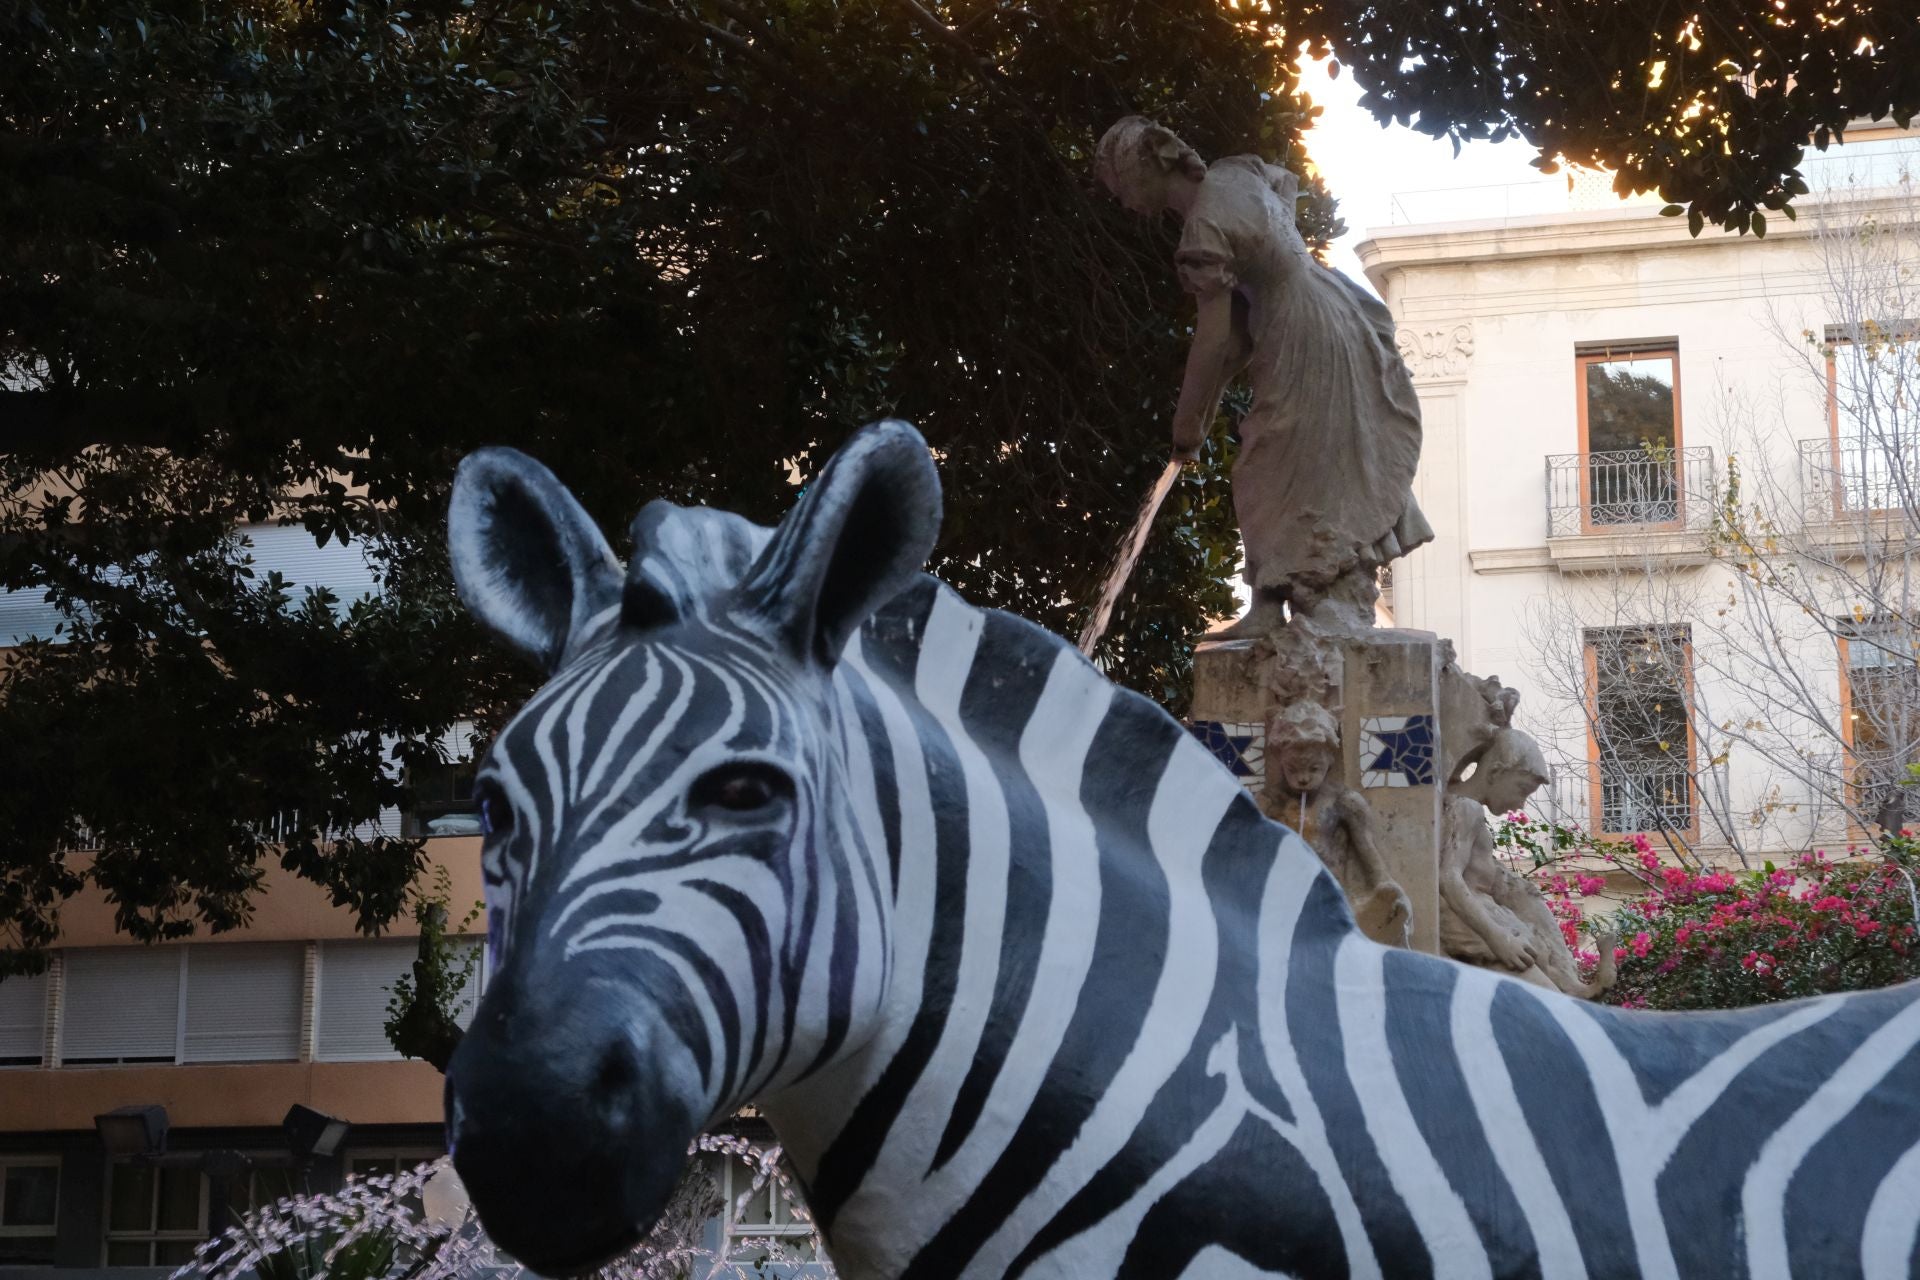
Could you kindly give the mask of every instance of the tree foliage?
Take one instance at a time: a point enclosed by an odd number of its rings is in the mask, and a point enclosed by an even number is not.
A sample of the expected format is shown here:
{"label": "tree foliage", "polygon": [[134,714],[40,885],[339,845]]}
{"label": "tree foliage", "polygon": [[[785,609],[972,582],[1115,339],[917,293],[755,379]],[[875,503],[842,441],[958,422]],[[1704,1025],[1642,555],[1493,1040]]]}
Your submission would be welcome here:
{"label": "tree foliage", "polygon": [[1698,0],[1678,5],[1619,0],[1270,0],[1285,21],[1286,39],[1334,52],[1367,91],[1361,103],[1378,116],[1458,141],[1523,136],[1539,150],[1547,173],[1566,163],[1608,169],[1622,193],[1655,190],[1687,212],[1696,235],[1706,223],[1764,235],[1767,211],[1784,210],[1808,188],[1800,169],[1810,145],[1822,151],[1858,120],[1892,118],[1904,128],[1920,105],[1920,23],[1909,0]]}
{"label": "tree foliage", "polygon": [[[1270,25],[1180,0],[1048,5],[591,0],[11,0],[0,22],[0,587],[44,589],[69,614],[63,642],[15,649],[0,677],[0,963],[28,965],[54,936],[58,904],[92,879],[143,939],[243,924],[264,868],[278,858],[375,928],[404,908],[419,845],[353,830],[406,792],[396,765],[429,761],[442,726],[514,705],[533,680],[494,655],[452,601],[439,534],[453,462],[475,444],[512,443],[548,460],[612,531],[650,497],[718,504],[769,521],[850,429],[883,413],[915,420],[940,455],[948,511],[935,569],[970,597],[1070,632],[1164,453],[1189,313],[1169,266],[1175,228],[1132,220],[1093,187],[1091,143],[1122,112],[1154,112],[1211,155],[1251,150],[1295,159],[1303,115]],[[1236,553],[1220,447],[1175,490],[1103,656],[1119,679],[1177,701],[1193,635],[1226,609]],[[386,589],[358,603],[302,595],[251,567],[236,526],[280,520],[364,548]],[[1311,240],[1334,229],[1330,202],[1316,187],[1299,212]]]}

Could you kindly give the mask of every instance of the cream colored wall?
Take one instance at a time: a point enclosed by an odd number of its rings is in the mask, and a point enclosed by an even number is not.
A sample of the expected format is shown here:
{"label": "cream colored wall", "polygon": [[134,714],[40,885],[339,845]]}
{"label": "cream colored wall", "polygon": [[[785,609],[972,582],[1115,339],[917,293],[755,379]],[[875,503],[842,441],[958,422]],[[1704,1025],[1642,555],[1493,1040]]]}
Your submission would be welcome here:
{"label": "cream colored wall", "polygon": [[[442,1120],[442,1077],[432,1066],[416,1061],[348,1062],[304,1061],[219,1065],[193,1064],[110,1067],[50,1067],[0,1070],[0,1133],[92,1129],[94,1116],[123,1105],[160,1103],[174,1128],[278,1126],[290,1105],[300,1103],[357,1124],[437,1124]],[[249,927],[220,935],[194,934],[194,943],[328,940],[359,937],[352,913],[331,906],[323,890],[276,867],[269,873]],[[443,867],[450,878],[452,913],[456,924],[482,896],[478,837],[443,837],[426,841],[427,877]],[[70,901],[62,910],[60,948],[139,945],[113,927],[111,905],[92,889]],[[412,918],[403,916],[385,932],[392,937],[418,936]],[[468,931],[483,932],[483,918]]]}
{"label": "cream colored wall", "polygon": [[[1755,446],[1791,481],[1797,472],[1796,441],[1828,433],[1824,394],[1794,349],[1802,328],[1820,332],[1829,316],[1808,211],[1797,225],[1775,217],[1765,241],[1710,231],[1693,240],[1681,220],[1641,207],[1584,214],[1375,231],[1357,252],[1392,312],[1423,403],[1426,431],[1416,491],[1439,536],[1395,568],[1394,603],[1398,624],[1451,636],[1467,669],[1499,676],[1522,691],[1521,722],[1546,738],[1558,721],[1568,755],[1584,755],[1584,722],[1567,708],[1554,715],[1535,671],[1524,619],[1546,599],[1579,597],[1579,580],[1551,563],[1546,536],[1546,456],[1580,451],[1575,356],[1577,343],[1677,337],[1683,445],[1710,445],[1721,468],[1731,448],[1749,470],[1761,464]],[[1736,809],[1756,802],[1778,777],[1737,753],[1727,769]],[[1801,817],[1782,819],[1770,842],[1785,848],[1815,838]],[[1825,641],[1809,650],[1817,678],[1837,687],[1836,659]],[[1711,566],[1677,571],[1679,581],[1711,593],[1724,569]],[[1702,694],[1725,706],[1733,694],[1707,683]],[[1600,609],[1595,624],[1623,620]]]}
{"label": "cream colored wall", "polygon": [[167,1108],[169,1127],[278,1127],[290,1106],[299,1103],[359,1125],[441,1123],[444,1080],[432,1066],[418,1061],[377,1062],[289,1062],[221,1065],[164,1065],[98,1068],[11,1069],[0,1073],[0,1133],[91,1130],[96,1116],[123,1105],[158,1104]]}
{"label": "cream colored wall", "polygon": [[[246,928],[223,934],[197,933],[190,939],[196,943],[324,940],[359,936],[352,913],[332,906],[324,889],[275,866],[268,870],[261,893],[256,897],[254,915]],[[456,923],[482,896],[479,837],[440,837],[426,841],[427,869],[419,883],[429,885],[436,868],[445,868],[451,880],[451,912]],[[112,907],[97,890],[89,889],[62,906],[59,947],[138,945],[114,927]],[[410,917],[402,916],[385,931],[385,936],[417,936],[418,931]],[[472,932],[483,932],[485,922],[477,920]]]}

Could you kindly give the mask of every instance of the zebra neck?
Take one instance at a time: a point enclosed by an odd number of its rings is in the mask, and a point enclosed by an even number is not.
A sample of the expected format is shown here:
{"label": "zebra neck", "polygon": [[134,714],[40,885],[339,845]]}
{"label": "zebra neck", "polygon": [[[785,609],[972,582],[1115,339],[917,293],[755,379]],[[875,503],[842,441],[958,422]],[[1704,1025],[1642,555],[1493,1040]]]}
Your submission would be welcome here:
{"label": "zebra neck", "polygon": [[[873,791],[856,798],[887,849],[894,886],[888,992],[879,1028],[836,1065],[764,1105],[804,1180],[844,1275],[896,1274],[950,1221],[999,1221],[994,1197],[1018,1197],[1092,1115],[1106,1083],[1187,1047],[1155,1042],[1165,1011],[1205,998],[1228,951],[1249,953],[1259,899],[1271,871],[1285,861],[1302,887],[1326,878],[1313,854],[1260,815],[1248,796],[1193,737],[1151,702],[1113,686],[1065,644],[1014,617],[974,609],[937,588],[867,633],[842,665],[843,713],[862,729],[852,754],[863,753]],[[1337,908],[1324,920],[1328,947],[1351,925]],[[1252,999],[1250,973],[1233,977]]]}

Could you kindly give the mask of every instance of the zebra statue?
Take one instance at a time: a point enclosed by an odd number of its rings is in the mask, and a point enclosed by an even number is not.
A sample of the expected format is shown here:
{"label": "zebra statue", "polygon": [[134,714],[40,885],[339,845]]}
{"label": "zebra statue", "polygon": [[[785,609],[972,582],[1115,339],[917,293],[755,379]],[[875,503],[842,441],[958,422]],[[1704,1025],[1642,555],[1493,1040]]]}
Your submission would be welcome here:
{"label": "zebra statue", "polygon": [[845,1277],[1504,1277],[1909,1277],[1920,1223],[1920,1001],[1913,986],[1716,1014],[1662,1015],[1597,1008],[1511,979],[1365,940],[1320,861],[1158,706],[1110,684],[1066,642],[1012,615],[974,608],[920,570],[938,530],[939,486],[922,439],[904,423],[880,423],[851,439],[772,532],[725,513],[652,502],[634,520],[628,570],[551,472],[514,450],[485,449],[462,463],[449,514],[452,562],[463,599],[480,620],[551,673],[494,742],[479,773],[493,978],[447,1073],[448,1129],[456,1166],[492,1239],[539,1273],[589,1270],[639,1240],[662,1210],[695,1133],[757,1103],[790,1153],[834,1262]]}

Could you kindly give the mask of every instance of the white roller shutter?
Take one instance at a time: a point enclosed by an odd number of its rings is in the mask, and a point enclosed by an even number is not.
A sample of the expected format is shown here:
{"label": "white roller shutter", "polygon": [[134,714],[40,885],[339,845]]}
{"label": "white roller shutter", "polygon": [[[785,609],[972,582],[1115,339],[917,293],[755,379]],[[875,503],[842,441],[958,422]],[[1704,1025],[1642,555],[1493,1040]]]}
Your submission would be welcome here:
{"label": "white roller shutter", "polygon": [[392,1060],[400,1056],[389,1043],[384,1028],[392,985],[399,976],[408,972],[419,947],[416,939],[360,940],[322,943],[319,950],[317,1025],[317,1055],[321,1060],[338,1061]]}
{"label": "white roller shutter", "polygon": [[28,1059],[38,1063],[43,1055],[48,979],[46,974],[32,976],[13,976],[0,981],[0,1061]]}
{"label": "white roller shutter", "polygon": [[45,588],[32,587],[0,592],[0,647],[15,647],[34,639],[54,639],[57,631],[62,639],[66,635],[67,617],[49,601]]}
{"label": "white roller shutter", "polygon": [[65,953],[61,1057],[65,1062],[134,1059],[176,1059],[184,947],[122,947],[72,950]]}
{"label": "white roller shutter", "polygon": [[299,1057],[304,960],[301,944],[234,944],[195,945],[189,948],[183,1061],[193,1062],[290,1061]]}
{"label": "white roller shutter", "polygon": [[355,600],[380,593],[362,546],[330,539],[325,547],[317,545],[313,534],[300,525],[250,524],[239,531],[252,545],[242,553],[252,555],[256,580],[264,580],[269,572],[277,571],[288,581],[290,603],[297,607],[307,588],[330,588],[336,598],[335,612],[342,615]]}

